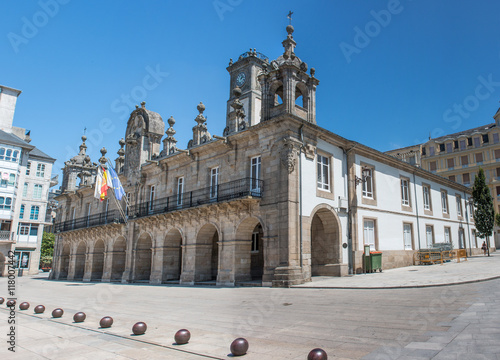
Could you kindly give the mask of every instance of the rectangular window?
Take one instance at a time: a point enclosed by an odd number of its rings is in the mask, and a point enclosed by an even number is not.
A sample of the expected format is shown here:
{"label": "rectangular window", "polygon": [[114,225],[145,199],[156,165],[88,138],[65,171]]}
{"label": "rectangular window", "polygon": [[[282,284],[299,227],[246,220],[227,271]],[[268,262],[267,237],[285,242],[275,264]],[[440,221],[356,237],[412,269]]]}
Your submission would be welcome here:
{"label": "rectangular window", "polygon": [[26,168],[26,175],[30,175],[31,162],[28,162]]}
{"label": "rectangular window", "polygon": [[252,243],[251,252],[254,253],[258,253],[259,251],[259,243],[260,233],[258,232],[253,232],[252,235]]}
{"label": "rectangular window", "polygon": [[466,141],[464,140],[460,140],[460,150],[465,150],[466,148]]}
{"label": "rectangular window", "polygon": [[409,185],[409,180],[407,179],[401,179],[401,193],[402,205],[405,206],[410,206],[410,202]]}
{"label": "rectangular window", "polygon": [[496,177],[499,178],[500,176],[500,168],[496,168]]}
{"label": "rectangular window", "polygon": [[469,173],[464,173],[462,176],[464,186],[465,185],[470,185],[470,175]]}
{"label": "rectangular window", "polygon": [[0,150],[0,160],[3,160],[5,156],[5,148],[1,147]]}
{"label": "rectangular window", "polygon": [[36,173],[36,177],[44,177],[45,171],[45,164],[38,164],[37,167]]}
{"label": "rectangular window", "polygon": [[155,193],[155,186],[153,185],[150,186],[149,197],[149,210],[152,211],[154,207]]}
{"label": "rectangular window", "polygon": [[42,185],[38,184],[35,184],[34,186],[33,195],[33,199],[41,199],[42,197]]}
{"label": "rectangular window", "polygon": [[364,220],[364,244],[366,245],[370,245],[370,250],[374,251],[375,249],[375,221],[373,220]]}
{"label": "rectangular window", "polygon": [[449,227],[445,227],[444,230],[444,242],[447,243],[451,243],[451,229]]}
{"label": "rectangular window", "polygon": [[411,250],[413,249],[412,242],[412,225],[405,222],[403,231],[404,245],[404,249],[407,250]]}
{"label": "rectangular window", "polygon": [[30,260],[30,251],[17,251],[14,253],[15,259],[15,268],[27,269],[29,268]]}
{"label": "rectangular window", "polygon": [[261,158],[262,157],[259,156],[251,158],[251,172],[250,170],[251,181],[250,188],[253,194],[254,192],[258,195],[260,195],[260,190],[261,168]]}
{"label": "rectangular window", "polygon": [[24,183],[22,195],[22,197],[26,197],[27,195],[28,187],[28,183]]}
{"label": "rectangular window", "polygon": [[177,205],[182,205],[183,200],[184,184],[184,179],[183,177],[179,177],[177,183]]}
{"label": "rectangular window", "polygon": [[495,149],[495,157],[496,161],[500,161],[500,149]]}
{"label": "rectangular window", "polygon": [[462,215],[462,207],[461,196],[457,195],[456,198],[457,214],[460,218]]}
{"label": "rectangular window", "polygon": [[38,220],[39,212],[39,206],[31,206],[30,216],[30,220]]}
{"label": "rectangular window", "polygon": [[12,198],[8,197],[2,197],[4,196],[0,197],[0,209],[10,210],[11,208],[12,202]]}
{"label": "rectangular window", "polygon": [[424,185],[423,188],[423,197],[424,209],[429,211],[431,210],[430,191],[430,187],[426,185]]}
{"label": "rectangular window", "polygon": [[480,148],[480,138],[478,137],[476,137],[472,140],[474,140],[474,147],[478,148],[479,146]]}
{"label": "rectangular window", "polygon": [[484,134],[483,136],[482,134],[482,140],[484,144],[489,143],[489,139],[488,134]]}
{"label": "rectangular window", "polygon": [[429,163],[429,171],[434,172],[437,170],[437,163],[436,161],[432,161],[430,162]]}
{"label": "rectangular window", "polygon": [[429,154],[430,156],[434,156],[435,154],[435,148],[432,146],[430,146],[429,149]]}
{"label": "rectangular window", "polygon": [[472,202],[470,203],[469,204],[469,216],[470,220],[473,220],[474,214],[474,206]]}
{"label": "rectangular window", "polygon": [[454,158],[449,158],[451,159],[447,159],[447,166],[449,170],[452,170],[454,167]]}
{"label": "rectangular window", "polygon": [[18,234],[21,235],[29,235],[30,229],[30,224],[22,223],[20,223],[18,229]]}
{"label": "rectangular window", "polygon": [[129,191],[127,194],[126,192],[126,197],[125,208],[126,206],[125,212],[128,217],[129,213],[129,209],[131,202],[131,194]]}
{"label": "rectangular window", "polygon": [[498,133],[494,133],[493,136],[493,140],[494,144],[500,143],[499,142],[499,135]]}
{"label": "rectangular window", "polygon": [[500,197],[500,186],[496,186],[496,189],[497,197]]}
{"label": "rectangular window", "polygon": [[442,208],[442,212],[446,214],[448,213],[448,207],[447,192],[445,191],[441,191],[441,196]]}
{"label": "rectangular window", "polygon": [[462,167],[467,167],[469,163],[468,161],[468,157],[466,154],[465,156],[461,156],[461,161]]}
{"label": "rectangular window", "polygon": [[452,143],[447,143],[446,146],[446,151],[447,153],[451,153],[453,151],[452,148]]}
{"label": "rectangular window", "polygon": [[326,190],[329,191],[330,189],[330,176],[329,171],[330,167],[329,158],[318,154],[317,157],[317,187],[322,190]]}
{"label": "rectangular window", "polygon": [[445,144],[439,144],[439,150],[440,152],[444,152],[445,150]]}
{"label": "rectangular window", "polygon": [[456,176],[454,175],[450,175],[449,178],[449,180],[455,182],[456,180]]}
{"label": "rectangular window", "polygon": [[9,178],[8,185],[10,186],[14,186],[16,182],[16,175],[14,174],[9,174]]}
{"label": "rectangular window", "polygon": [[433,227],[429,225],[427,225],[426,228],[426,239],[427,247],[430,248],[431,248],[433,243],[434,243],[433,236]]}
{"label": "rectangular window", "polygon": [[210,198],[215,200],[218,196],[219,175],[219,167],[215,167],[217,168],[212,168],[210,171]]}
{"label": "rectangular window", "polygon": [[24,217],[25,206],[23,203],[20,208],[20,210],[19,219],[23,219]]}
{"label": "rectangular window", "polygon": [[368,198],[373,199],[373,186],[372,169],[368,168],[364,168],[362,173],[363,175],[363,197],[367,197]]}
{"label": "rectangular window", "polygon": [[475,155],[476,163],[478,164],[482,164],[483,162],[483,154],[482,152],[480,153],[476,153]]}

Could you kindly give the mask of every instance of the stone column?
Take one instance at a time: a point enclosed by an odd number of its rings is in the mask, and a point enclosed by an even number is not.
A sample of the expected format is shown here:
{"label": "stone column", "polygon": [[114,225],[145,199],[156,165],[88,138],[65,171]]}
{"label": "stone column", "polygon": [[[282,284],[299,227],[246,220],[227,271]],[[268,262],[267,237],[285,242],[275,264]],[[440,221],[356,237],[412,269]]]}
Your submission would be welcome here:
{"label": "stone column", "polygon": [[101,282],[111,282],[112,268],[113,252],[109,250],[109,246],[107,251],[104,252],[104,260],[103,273],[102,277]]}
{"label": "stone column", "polygon": [[183,258],[182,273],[180,279],[180,284],[185,285],[194,285],[195,278],[196,256],[196,244],[186,244],[181,246],[182,248]]}
{"label": "stone column", "polygon": [[133,278],[133,268],[135,256],[135,250],[133,246],[135,233],[133,228],[135,224],[131,223],[127,223],[127,230],[125,236],[127,243],[126,250],[125,269],[122,276],[122,283],[130,282]]}
{"label": "stone column", "polygon": [[[94,252],[85,254],[85,269],[83,278],[83,282],[89,282],[91,281],[93,262],[93,253]],[[93,245],[92,247],[92,252],[93,250]]]}
{"label": "stone column", "polygon": [[151,248],[152,252],[151,274],[150,277],[150,284],[154,284],[158,285],[162,283],[163,263],[163,259],[164,249],[161,247]]}
{"label": "stone column", "polygon": [[69,255],[69,264],[68,275],[67,280],[74,280],[75,273],[76,259],[76,255],[73,253]]}

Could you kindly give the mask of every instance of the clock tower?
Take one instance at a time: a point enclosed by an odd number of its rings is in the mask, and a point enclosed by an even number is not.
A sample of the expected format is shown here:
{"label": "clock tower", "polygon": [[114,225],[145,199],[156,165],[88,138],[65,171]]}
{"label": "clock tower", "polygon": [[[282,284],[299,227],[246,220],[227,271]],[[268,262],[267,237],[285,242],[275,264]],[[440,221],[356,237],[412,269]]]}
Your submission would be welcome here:
{"label": "clock tower", "polygon": [[251,49],[240,56],[236,62],[231,59],[227,70],[230,74],[230,96],[227,105],[226,127],[223,134],[226,135],[243,130],[250,126],[258,124],[261,120],[261,102],[262,94],[258,76],[265,71],[269,66],[269,62],[268,58],[254,49]]}

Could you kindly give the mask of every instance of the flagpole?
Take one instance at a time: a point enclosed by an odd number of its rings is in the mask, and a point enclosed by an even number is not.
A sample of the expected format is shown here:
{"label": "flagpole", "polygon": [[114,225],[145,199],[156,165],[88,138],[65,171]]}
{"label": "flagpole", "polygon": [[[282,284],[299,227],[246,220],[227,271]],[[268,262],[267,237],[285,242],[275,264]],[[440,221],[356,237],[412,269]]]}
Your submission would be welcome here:
{"label": "flagpole", "polygon": [[[122,217],[125,223],[128,223],[126,214],[123,209],[121,205],[116,197],[115,189],[113,187],[113,197],[118,210],[119,210],[120,214]],[[125,196],[125,202],[128,208],[130,208],[130,205],[127,198],[126,193]],[[108,165],[109,166],[113,167],[111,161],[108,159],[110,158],[106,158]]]}

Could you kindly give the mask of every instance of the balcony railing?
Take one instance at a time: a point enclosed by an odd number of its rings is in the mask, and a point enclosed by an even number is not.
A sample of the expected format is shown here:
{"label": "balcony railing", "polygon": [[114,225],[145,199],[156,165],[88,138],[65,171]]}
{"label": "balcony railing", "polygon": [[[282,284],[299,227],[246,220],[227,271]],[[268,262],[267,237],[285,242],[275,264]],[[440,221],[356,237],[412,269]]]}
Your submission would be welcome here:
{"label": "balcony railing", "polygon": [[[127,209],[127,215],[129,220],[157,214],[172,212],[209,204],[239,199],[248,197],[261,198],[263,193],[263,181],[250,178],[246,178],[238,180],[192,191],[166,197],[136,204]],[[107,212],[96,214],[89,216],[66,221],[55,224],[54,229],[55,233],[114,223],[125,223],[118,210],[112,210]]]}
{"label": "balcony railing", "polygon": [[0,240],[10,240],[10,231],[8,230],[4,230],[0,231]]}

